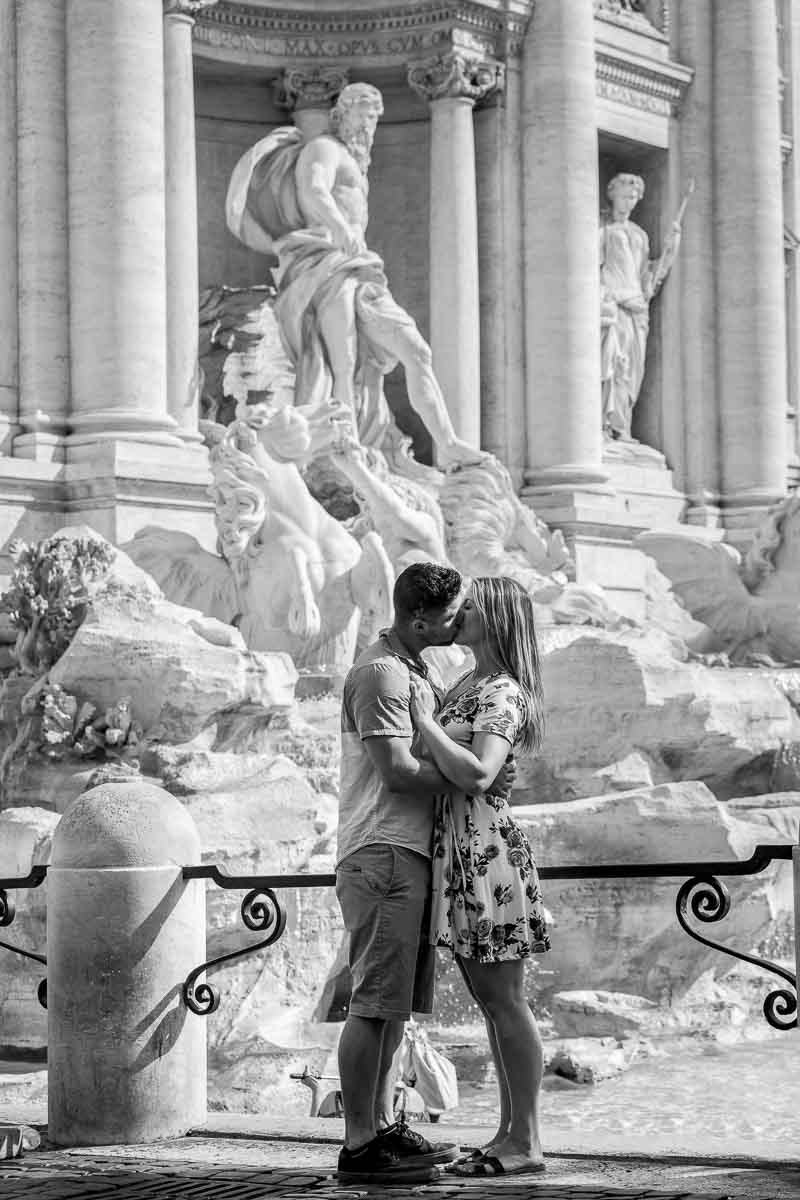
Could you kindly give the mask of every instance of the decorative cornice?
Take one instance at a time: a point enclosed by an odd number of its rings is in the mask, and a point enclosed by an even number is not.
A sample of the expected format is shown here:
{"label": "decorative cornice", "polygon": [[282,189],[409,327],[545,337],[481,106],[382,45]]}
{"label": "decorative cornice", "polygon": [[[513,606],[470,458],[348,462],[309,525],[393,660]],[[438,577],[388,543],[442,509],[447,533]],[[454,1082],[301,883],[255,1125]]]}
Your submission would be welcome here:
{"label": "decorative cornice", "polygon": [[289,68],[284,71],[280,80],[277,102],[282,107],[295,111],[307,108],[330,108],[348,82],[349,75],[347,67],[313,66],[306,68]]}
{"label": "decorative cornice", "polygon": [[678,114],[680,103],[693,75],[691,69],[673,63],[653,65],[624,58],[621,53],[617,55],[597,49],[596,54],[596,90],[598,96],[625,104],[630,107],[667,117]]}
{"label": "decorative cornice", "polygon": [[174,15],[187,16],[195,19],[202,11],[211,7],[217,3],[217,0],[163,0],[163,8],[165,16]]}
{"label": "decorative cornice", "polygon": [[404,64],[455,48],[475,57],[503,60],[520,52],[526,24],[533,6],[532,0],[486,0],[408,0],[407,4],[369,10],[329,12],[274,9],[228,0],[221,0],[196,23],[193,34],[198,54],[206,48],[212,54],[275,65],[287,61],[359,59],[366,64]]}
{"label": "decorative cornice", "polygon": [[451,51],[427,61],[410,66],[408,72],[408,85],[426,101],[431,102],[445,98],[464,98],[475,102],[485,99],[503,86],[504,74],[502,65],[494,62],[472,58],[459,51]]}

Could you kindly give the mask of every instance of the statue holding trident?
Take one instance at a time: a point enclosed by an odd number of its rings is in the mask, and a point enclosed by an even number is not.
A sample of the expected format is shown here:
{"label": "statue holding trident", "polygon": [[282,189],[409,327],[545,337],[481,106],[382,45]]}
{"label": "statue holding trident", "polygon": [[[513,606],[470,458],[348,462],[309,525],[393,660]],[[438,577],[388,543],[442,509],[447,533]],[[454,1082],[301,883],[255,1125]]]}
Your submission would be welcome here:
{"label": "statue holding trident", "polygon": [[602,224],[600,233],[602,422],[606,438],[631,441],[631,420],[644,377],[646,345],[649,329],[649,306],[669,273],[680,246],[683,216],[695,182],[691,180],[666,239],[659,259],[649,260],[649,239],[644,230],[629,217],[644,193],[644,181],[639,175],[621,173],[615,176],[606,187],[612,209]]}
{"label": "statue holding trident", "polygon": [[368,170],[375,131],[383,106],[380,91],[364,82],[345,86],[330,114],[330,130],[307,139],[295,127],[280,127],[242,156],[231,177],[226,204],[226,218],[231,232],[252,249],[277,255],[275,316],[296,374],[295,403],[315,409],[332,402],[333,410],[352,422],[360,442],[380,450],[393,425],[383,388],[383,378],[399,361],[404,367],[409,401],[432,435],[438,465],[443,468],[468,465],[482,460],[481,453],[457,437],[432,367],[431,352],[410,315],[398,305],[390,293],[380,257],[366,248],[365,235],[368,217]]}

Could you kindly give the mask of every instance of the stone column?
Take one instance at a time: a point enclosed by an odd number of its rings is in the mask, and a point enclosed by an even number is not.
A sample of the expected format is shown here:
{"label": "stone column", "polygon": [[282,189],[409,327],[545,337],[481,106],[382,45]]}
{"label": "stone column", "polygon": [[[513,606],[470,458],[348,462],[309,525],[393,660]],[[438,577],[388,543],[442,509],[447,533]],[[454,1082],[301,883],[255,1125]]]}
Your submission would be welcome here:
{"label": "stone column", "polygon": [[[795,238],[800,237],[800,7],[788,0],[783,0],[780,9],[784,58],[783,67],[785,82],[783,109],[783,129],[792,137],[792,150],[784,164],[784,222]],[[797,479],[800,471],[800,247],[793,242],[785,248],[785,274],[786,282],[788,421],[790,470]]]}
{"label": "stone column", "polygon": [[14,454],[20,458],[63,459],[63,436],[66,430],[69,390],[68,252],[67,229],[67,155],[65,109],[65,6],[62,0],[27,0],[17,4],[17,101],[18,117],[17,178],[19,301],[19,419],[23,434],[15,439]]}
{"label": "stone column", "polygon": [[529,464],[526,475],[534,505],[538,491],[566,493],[603,487],[600,373],[597,120],[596,115],[593,0],[538,0],[523,45],[522,145],[525,249],[526,395]]}
{"label": "stone column", "polygon": [[166,289],[163,14],[154,0],[128,0],[113,4],[105,0],[82,0],[66,5],[70,287],[70,323],[72,370],[71,451],[101,441],[163,442],[180,446],[176,424],[167,409],[167,334]]}
{"label": "stone column", "polygon": [[773,3],[762,0],[731,0],[723,5],[712,4],[714,48],[714,137],[718,376],[720,415],[722,498],[726,528],[747,530],[759,521],[764,509],[784,494],[786,483],[786,355],[782,229],[783,223],[776,16]]}
{"label": "stone column", "polygon": [[199,407],[198,331],[199,305],[197,185],[192,37],[195,13],[214,4],[217,0],[164,0],[164,33],[166,237],[167,339],[167,407],[185,442],[202,442],[198,429]]}
{"label": "stone column", "polygon": [[502,85],[502,66],[472,58],[456,50],[409,68],[408,78],[411,88],[429,102],[431,115],[429,256],[430,260],[430,339],[434,365],[457,436],[476,447],[480,446],[481,424],[480,361],[480,321],[478,264],[477,205],[473,111],[475,102],[486,97]]}
{"label": "stone column", "polygon": [[686,516],[687,523],[710,526],[719,525],[719,420],[716,355],[716,308],[714,292],[714,199],[712,123],[713,79],[712,0],[695,0],[690,4],[681,4],[676,15],[677,58],[695,71],[679,120],[679,160],[683,184],[693,177],[697,183],[685,215],[678,271],[680,291],[682,362],[684,487],[689,505]]}
{"label": "stone column", "polygon": [[17,171],[16,51],[15,4],[7,0],[0,8],[0,44],[5,50],[0,67],[0,262],[7,264],[0,277],[0,326],[4,332],[0,347],[0,453],[9,454],[11,438],[17,430],[16,423],[18,407],[18,286],[17,263]]}
{"label": "stone column", "polygon": [[521,76],[519,58],[513,57],[506,62],[505,87],[475,112],[475,123],[480,303],[481,447],[499,456],[518,485],[527,460],[525,432],[522,197],[520,143]]}
{"label": "stone column", "polygon": [[287,68],[280,77],[278,89],[278,104],[290,111],[294,123],[307,139],[328,131],[330,111],[339,94],[348,82],[349,74],[347,68],[321,67]]}

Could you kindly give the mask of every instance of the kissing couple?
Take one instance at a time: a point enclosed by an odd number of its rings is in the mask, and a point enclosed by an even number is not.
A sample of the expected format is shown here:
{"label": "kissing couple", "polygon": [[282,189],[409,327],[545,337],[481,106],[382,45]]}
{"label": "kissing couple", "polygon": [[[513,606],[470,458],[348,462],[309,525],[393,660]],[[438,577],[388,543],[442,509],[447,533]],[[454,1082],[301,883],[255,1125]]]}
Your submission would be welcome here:
{"label": "kissing couple", "polygon": [[[348,935],[352,994],[339,1045],[339,1066],[346,1138],[339,1155],[337,1177],[343,1183],[424,1183],[437,1178],[441,1169],[466,1177],[539,1173],[545,1169],[537,1117],[543,1062],[541,1038],[524,990],[524,960],[550,948],[537,872],[528,839],[515,821],[509,799],[517,755],[537,752],[543,734],[543,696],[532,599],[515,580],[505,577],[476,578],[468,585],[451,567],[426,562],[409,565],[396,579],[393,623],[356,660],[344,683],[336,890]],[[433,1144],[394,1116],[392,1064],[410,1014],[433,1012],[435,948],[453,956],[466,987],[484,1017],[499,1086],[498,1128],[486,1146],[464,1154],[454,1144]],[[455,644],[469,650],[474,664],[445,691],[436,686],[422,655],[427,648]]]}

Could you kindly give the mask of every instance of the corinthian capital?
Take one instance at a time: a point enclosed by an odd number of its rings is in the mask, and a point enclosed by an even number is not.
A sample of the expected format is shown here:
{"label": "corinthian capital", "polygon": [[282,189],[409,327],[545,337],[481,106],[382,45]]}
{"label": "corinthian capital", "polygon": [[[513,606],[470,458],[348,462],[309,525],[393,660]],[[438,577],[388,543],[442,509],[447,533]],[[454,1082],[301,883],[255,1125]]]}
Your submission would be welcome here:
{"label": "corinthian capital", "polygon": [[163,5],[164,15],[182,15],[194,18],[203,10],[212,6],[217,3],[217,0],[163,0]]}
{"label": "corinthian capital", "polygon": [[320,67],[289,68],[284,71],[279,83],[278,103],[283,107],[296,111],[306,108],[327,109],[331,107],[348,81],[348,72],[346,68],[320,66]]}
{"label": "corinthian capital", "polygon": [[429,60],[409,66],[408,81],[411,88],[424,99],[430,102],[443,98],[455,98],[462,97],[475,101],[483,100],[503,86],[504,72],[501,64],[470,56],[459,50],[453,50]]}

